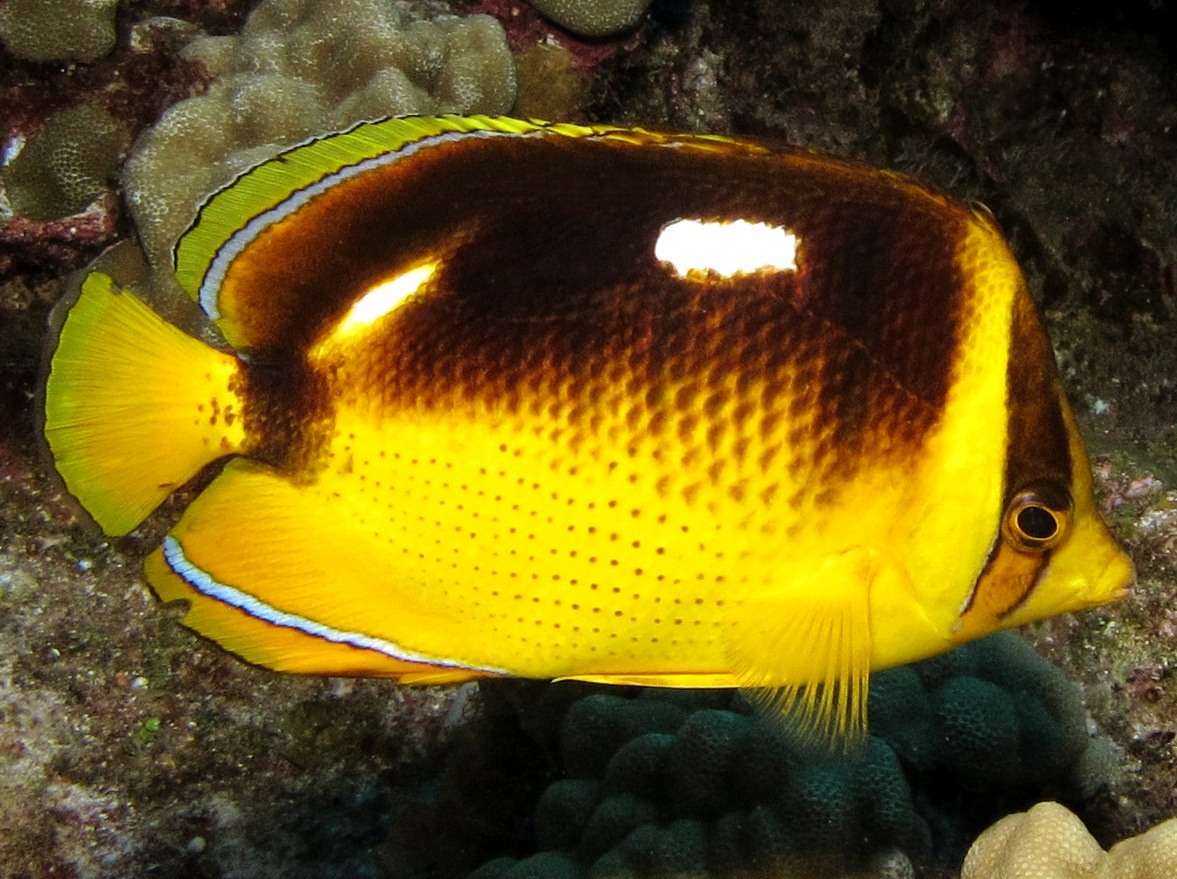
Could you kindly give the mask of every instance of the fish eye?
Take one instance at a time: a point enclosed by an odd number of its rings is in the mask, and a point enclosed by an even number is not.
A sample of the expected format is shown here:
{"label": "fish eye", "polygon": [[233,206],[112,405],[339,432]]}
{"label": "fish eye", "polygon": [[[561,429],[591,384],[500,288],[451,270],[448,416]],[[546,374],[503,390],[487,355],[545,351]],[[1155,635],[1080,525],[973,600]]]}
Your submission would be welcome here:
{"label": "fish eye", "polygon": [[1059,523],[1052,512],[1043,507],[1037,506],[1027,506],[1018,511],[1016,524],[1020,532],[1031,539],[1043,541],[1051,539],[1057,532],[1059,528]]}
{"label": "fish eye", "polygon": [[1072,503],[1068,493],[1055,485],[1027,487],[1016,494],[1007,508],[1003,523],[1003,531],[1006,538],[1016,549],[1029,552],[1039,552],[1047,550],[1058,544],[1066,534],[1070,525]]}

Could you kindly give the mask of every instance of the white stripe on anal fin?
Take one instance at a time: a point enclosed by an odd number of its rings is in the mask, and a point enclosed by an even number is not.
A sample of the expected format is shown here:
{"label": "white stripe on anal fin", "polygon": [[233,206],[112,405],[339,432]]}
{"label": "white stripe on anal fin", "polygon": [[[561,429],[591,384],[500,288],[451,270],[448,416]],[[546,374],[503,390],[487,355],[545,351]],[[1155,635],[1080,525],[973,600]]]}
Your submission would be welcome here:
{"label": "white stripe on anal fin", "polygon": [[392,642],[366,634],[338,629],[295,614],[280,610],[232,586],[220,582],[188,559],[179,540],[170,534],[163,539],[163,556],[172,571],[202,595],[230,606],[271,625],[292,629],[322,640],[373,651],[400,661],[502,675],[510,675],[506,670],[490,667],[481,667],[409,651]]}

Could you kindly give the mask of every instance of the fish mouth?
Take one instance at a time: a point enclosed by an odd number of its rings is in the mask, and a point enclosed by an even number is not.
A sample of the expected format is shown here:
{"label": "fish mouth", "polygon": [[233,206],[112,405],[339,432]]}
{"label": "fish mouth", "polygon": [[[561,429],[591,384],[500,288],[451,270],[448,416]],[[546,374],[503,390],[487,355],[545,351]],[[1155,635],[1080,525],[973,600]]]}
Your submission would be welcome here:
{"label": "fish mouth", "polygon": [[1094,579],[1088,593],[1094,606],[1116,602],[1125,598],[1136,584],[1136,573],[1134,563],[1123,550],[1117,548],[1102,570]]}

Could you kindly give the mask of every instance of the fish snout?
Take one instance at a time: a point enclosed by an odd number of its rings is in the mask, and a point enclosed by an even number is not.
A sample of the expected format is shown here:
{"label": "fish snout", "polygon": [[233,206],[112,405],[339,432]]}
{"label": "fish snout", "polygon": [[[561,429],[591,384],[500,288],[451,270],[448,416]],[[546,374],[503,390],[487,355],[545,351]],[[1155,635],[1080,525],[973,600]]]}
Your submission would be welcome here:
{"label": "fish snout", "polygon": [[1126,597],[1136,584],[1136,572],[1134,564],[1125,551],[1117,548],[1102,570],[1092,581],[1088,590],[1088,595],[1091,600],[1091,606],[1098,606],[1119,601]]}

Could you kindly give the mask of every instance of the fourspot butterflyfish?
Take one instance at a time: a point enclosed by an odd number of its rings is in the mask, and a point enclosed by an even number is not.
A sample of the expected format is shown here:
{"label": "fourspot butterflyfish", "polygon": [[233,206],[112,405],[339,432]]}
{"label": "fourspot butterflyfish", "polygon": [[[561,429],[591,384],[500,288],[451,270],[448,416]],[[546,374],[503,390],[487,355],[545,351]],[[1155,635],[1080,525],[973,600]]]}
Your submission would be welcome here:
{"label": "fourspot butterflyfish", "polygon": [[662,686],[747,687],[825,736],[862,732],[869,671],[923,658],[1001,628],[1116,600],[1129,588],[1134,571],[1094,509],[1089,462],[1027,286],[991,216],[891,173],[745,139],[482,117],[405,118],[363,123],[286,150],[211,196],[175,250],[176,273],[233,349],[219,351],[179,331],[99,271],[87,276],[54,338],[44,399],[44,432],[65,486],[109,535],[124,534],[208,463],[229,458],[146,562],[147,578],[160,599],[189,601],[185,623],[247,660],[281,670],[435,683],[502,675]]}

